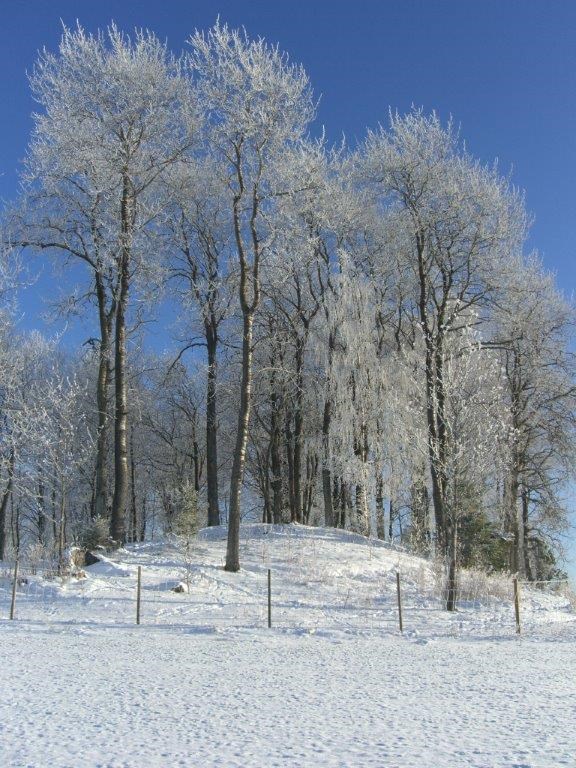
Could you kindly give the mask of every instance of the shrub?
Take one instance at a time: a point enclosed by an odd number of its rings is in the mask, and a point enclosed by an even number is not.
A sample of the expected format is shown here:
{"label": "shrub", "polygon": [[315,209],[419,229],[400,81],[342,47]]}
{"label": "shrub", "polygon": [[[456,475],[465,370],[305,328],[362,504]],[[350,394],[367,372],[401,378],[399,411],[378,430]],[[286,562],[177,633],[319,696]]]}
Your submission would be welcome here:
{"label": "shrub", "polygon": [[86,550],[92,550],[101,547],[110,547],[111,541],[109,534],[109,522],[104,518],[100,516],[94,519],[80,534],[78,543],[80,547]]}

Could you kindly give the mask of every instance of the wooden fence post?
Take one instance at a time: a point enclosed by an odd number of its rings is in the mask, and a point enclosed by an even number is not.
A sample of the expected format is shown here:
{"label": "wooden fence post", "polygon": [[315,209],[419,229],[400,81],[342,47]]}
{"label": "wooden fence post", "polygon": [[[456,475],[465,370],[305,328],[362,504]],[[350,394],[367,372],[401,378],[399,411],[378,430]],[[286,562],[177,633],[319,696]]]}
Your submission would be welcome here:
{"label": "wooden fence post", "polygon": [[402,607],[401,594],[400,573],[398,572],[396,573],[397,589],[398,616],[399,622],[399,627],[401,634],[403,631],[403,626]]}
{"label": "wooden fence post", "polygon": [[141,566],[138,566],[137,579],[137,588],[136,611],[136,624],[139,625],[140,623],[140,617],[141,595]]}
{"label": "wooden fence post", "polygon": [[16,596],[17,584],[18,580],[19,560],[19,554],[17,554],[15,562],[14,573],[13,578],[12,593],[10,610],[9,619],[13,621],[15,613]]}
{"label": "wooden fence post", "polygon": [[268,569],[268,623],[268,627],[271,628],[272,626],[272,609],[271,586],[271,569]]}
{"label": "wooden fence post", "polygon": [[516,634],[521,634],[520,611],[519,584],[516,575],[513,579],[514,597],[515,616],[516,626]]}

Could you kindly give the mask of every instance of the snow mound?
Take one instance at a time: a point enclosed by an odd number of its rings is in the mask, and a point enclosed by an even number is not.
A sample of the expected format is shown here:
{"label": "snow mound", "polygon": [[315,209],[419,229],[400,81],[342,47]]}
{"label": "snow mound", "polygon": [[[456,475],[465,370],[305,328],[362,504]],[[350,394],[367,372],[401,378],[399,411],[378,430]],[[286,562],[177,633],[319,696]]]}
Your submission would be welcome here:
{"label": "snow mound", "polygon": [[100,554],[98,554],[99,562],[85,568],[86,573],[95,576],[115,576],[128,577],[134,574],[130,569],[115,561]]}
{"label": "snow mound", "polygon": [[[40,622],[47,612],[63,621],[91,626],[117,624],[133,625],[135,618],[136,582],[135,576],[139,565],[142,571],[141,622],[149,626],[185,629],[212,627],[231,632],[268,628],[268,569],[272,576],[272,627],[281,632],[358,635],[399,635],[396,574],[400,574],[404,634],[427,639],[456,636],[472,639],[516,636],[512,581],[508,575],[491,576],[471,571],[460,574],[456,613],[444,611],[443,576],[437,565],[390,544],[341,530],[294,525],[279,526],[252,524],[241,526],[239,574],[224,571],[227,532],[224,526],[202,530],[187,555],[176,539],[126,546],[86,569],[87,578],[66,584],[60,591],[38,580],[19,589],[18,614]],[[524,636],[568,638],[576,632],[576,617],[566,596],[521,585],[521,623]],[[0,610],[7,608],[10,592],[8,583],[0,586]]]}
{"label": "snow mound", "polygon": [[[87,570],[87,577],[57,586],[34,577],[18,587],[15,622],[0,618],[0,684],[1,760],[1,765],[70,768],[81,754],[86,765],[131,768],[201,765],[206,768],[308,767],[434,768],[557,768],[574,765],[576,738],[573,722],[576,681],[570,671],[576,664],[576,618],[565,597],[521,586],[522,635],[516,635],[511,578],[469,573],[462,576],[457,613],[443,611],[437,568],[434,564],[392,546],[344,532],[295,526],[249,525],[241,527],[240,573],[223,571],[227,532],[222,528],[202,531],[188,554],[171,540],[130,546]],[[136,579],[125,578],[142,568],[140,626],[136,625]],[[6,618],[10,597],[9,578],[0,583],[0,615]],[[401,575],[404,633],[398,631],[396,573]],[[272,579],[272,627],[268,629],[268,569]],[[182,582],[187,592],[171,591]]]}

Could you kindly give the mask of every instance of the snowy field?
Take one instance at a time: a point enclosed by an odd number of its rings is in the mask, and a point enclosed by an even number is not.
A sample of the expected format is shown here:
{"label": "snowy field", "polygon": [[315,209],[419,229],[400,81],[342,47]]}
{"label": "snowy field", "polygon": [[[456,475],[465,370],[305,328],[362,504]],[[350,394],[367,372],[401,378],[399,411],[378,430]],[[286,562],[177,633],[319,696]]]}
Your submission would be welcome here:
{"label": "snowy field", "polygon": [[[431,566],[423,560],[351,534],[293,526],[272,530],[257,525],[243,528],[240,575],[222,571],[225,543],[223,530],[203,531],[186,562],[174,545],[146,544],[119,551],[113,559],[87,569],[87,578],[62,584],[31,576],[19,587],[15,621],[7,621],[11,586],[7,578],[0,582],[0,767],[5,768],[71,768],[78,765],[135,768],[185,766],[325,766],[394,768],[527,767],[576,766],[576,617],[565,598],[522,588],[522,636],[516,637],[513,606],[505,581],[499,595],[487,595],[485,585],[471,583],[461,592],[459,612],[450,615],[443,611]],[[404,634],[397,631],[396,572],[401,572],[404,603]],[[137,565],[142,566],[142,625],[134,626]],[[267,628],[267,568],[272,570],[273,628]],[[171,591],[180,581],[189,586],[188,593]]]}

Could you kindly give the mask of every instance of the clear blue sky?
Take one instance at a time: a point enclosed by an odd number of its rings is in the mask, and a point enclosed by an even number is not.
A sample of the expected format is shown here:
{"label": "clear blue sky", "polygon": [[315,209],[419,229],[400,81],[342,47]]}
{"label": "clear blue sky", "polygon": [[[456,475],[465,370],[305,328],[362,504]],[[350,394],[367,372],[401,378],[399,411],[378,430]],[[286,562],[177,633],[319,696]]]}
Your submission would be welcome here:
{"label": "clear blue sky", "polygon": [[[38,48],[56,49],[60,34],[60,19],[69,26],[79,22],[90,32],[115,20],[121,28],[148,27],[167,40],[175,52],[181,50],[193,29],[210,27],[217,17],[233,26],[244,25],[251,36],[261,35],[290,53],[291,59],[303,63],[320,98],[318,122],[326,127],[328,138],[337,141],[344,132],[351,144],[363,137],[366,127],[386,121],[389,107],[405,112],[413,104],[438,112],[445,120],[450,114],[460,126],[470,151],[486,162],[498,158],[502,172],[511,172],[514,183],[526,191],[527,206],[534,218],[530,246],[537,248],[567,294],[576,291],[573,232],[576,212],[576,4],[573,0],[307,0],[164,0],[105,0],[77,2],[70,0],[8,0],[2,8],[0,31],[0,197],[12,198],[16,192],[18,161],[24,154],[31,125],[32,104],[25,73],[32,68]],[[22,298],[28,326],[34,323],[38,309],[38,286]]]}

